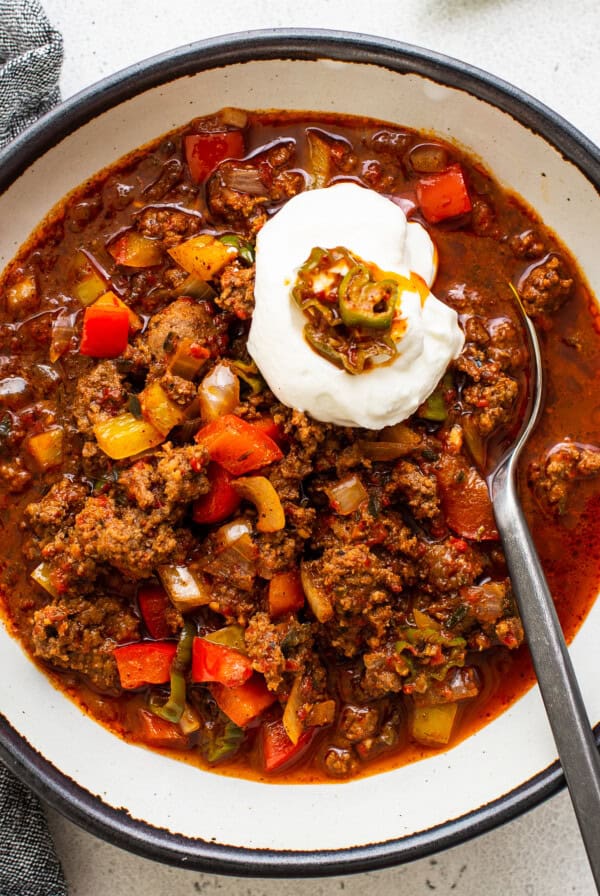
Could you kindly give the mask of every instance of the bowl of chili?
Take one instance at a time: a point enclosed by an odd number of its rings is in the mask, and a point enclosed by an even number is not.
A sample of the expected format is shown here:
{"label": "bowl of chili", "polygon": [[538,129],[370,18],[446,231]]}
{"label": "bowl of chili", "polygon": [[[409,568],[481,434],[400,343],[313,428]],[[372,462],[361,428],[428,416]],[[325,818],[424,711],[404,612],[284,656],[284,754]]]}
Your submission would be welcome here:
{"label": "bowl of chili", "polygon": [[[522,496],[595,724],[600,718],[595,682],[599,535],[597,524],[600,418],[593,388],[600,357],[596,304],[590,286],[600,275],[594,237],[600,227],[600,154],[581,134],[535,100],[481,71],[437,54],[378,38],[328,32],[275,31],[211,39],[136,65],[69,100],[16,140],[0,158],[0,208],[12,229],[2,234],[2,360],[0,437],[4,524],[1,755],[30,785],[72,819],[120,845],[156,859],[219,872],[279,876],[347,873],[402,862],[446,847],[511,819],[564,784],[525,650],[483,477],[486,463],[510,438],[527,398],[527,360],[513,292],[541,330],[549,377],[546,412],[522,466]],[[382,193],[429,233],[437,251],[435,295],[456,311],[466,342],[437,387],[410,418],[376,432],[312,419],[276,400],[247,350],[257,234],[294,195],[342,180]],[[368,375],[374,337],[391,324],[390,290],[365,307],[364,283],[373,289],[373,272],[358,264],[336,295],[306,296],[314,273],[307,260],[299,281],[315,354],[349,376]],[[334,245],[315,261],[329,273]]]}

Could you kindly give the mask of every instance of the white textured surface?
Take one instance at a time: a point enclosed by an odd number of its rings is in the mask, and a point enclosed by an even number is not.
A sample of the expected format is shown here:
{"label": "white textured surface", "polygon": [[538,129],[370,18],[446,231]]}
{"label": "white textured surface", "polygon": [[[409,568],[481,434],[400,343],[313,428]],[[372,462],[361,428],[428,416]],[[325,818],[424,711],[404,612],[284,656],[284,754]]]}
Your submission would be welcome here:
{"label": "white textured surface", "polygon": [[[598,0],[582,0],[575,9],[564,0],[549,0],[544,5],[518,0],[390,0],[362,5],[344,0],[306,0],[301,4],[248,0],[216,4],[191,0],[129,0],[125,5],[112,0],[99,5],[91,0],[44,0],[50,19],[64,33],[66,54],[62,85],[64,97],[140,58],[208,36],[263,27],[332,27],[377,34],[428,47],[484,68],[521,87],[556,110],[596,142],[600,142],[600,65],[597,54],[600,13]],[[446,853],[399,868],[346,879],[289,882],[249,881],[204,875],[166,867],[127,854],[84,833],[52,812],[51,823],[73,896],[139,896],[170,896],[243,892],[251,896],[299,894],[329,896],[342,890],[358,896],[368,888],[375,896],[395,892],[414,894],[434,892],[459,896],[566,896],[592,896],[595,892],[568,799],[564,793],[515,822]]]}

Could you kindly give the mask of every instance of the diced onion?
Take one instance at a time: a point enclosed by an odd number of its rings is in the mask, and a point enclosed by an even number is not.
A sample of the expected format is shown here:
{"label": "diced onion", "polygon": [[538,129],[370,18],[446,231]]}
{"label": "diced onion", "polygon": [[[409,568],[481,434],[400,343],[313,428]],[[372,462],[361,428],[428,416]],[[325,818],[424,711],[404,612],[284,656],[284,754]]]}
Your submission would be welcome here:
{"label": "diced onion", "polygon": [[421,144],[413,148],[409,155],[411,165],[414,170],[421,173],[437,173],[443,171],[448,165],[448,154],[444,147],[436,144]]}
{"label": "diced onion", "polygon": [[75,335],[76,314],[61,311],[53,321],[51,332],[51,341],[49,351],[49,358],[52,363],[56,362],[60,357],[68,351]]}
{"label": "diced onion", "polygon": [[404,451],[407,454],[421,446],[422,442],[422,437],[405,424],[399,423],[392,426],[386,427],[381,431],[381,441],[394,443],[401,447]]}
{"label": "diced onion", "polygon": [[268,194],[258,169],[254,167],[228,167],[221,168],[221,174],[226,187],[240,193],[244,193],[255,196],[264,196]]}
{"label": "diced onion", "polygon": [[182,612],[201,606],[207,605],[213,600],[209,585],[202,574],[185,566],[161,566],[157,571],[163,585],[173,605]]}
{"label": "diced onion", "polygon": [[359,445],[363,456],[371,460],[384,462],[396,460],[410,453],[413,449],[405,446],[397,442],[377,441],[368,441],[360,440]]}
{"label": "diced onion", "polygon": [[198,391],[201,415],[204,421],[208,422],[229,413],[233,412],[240,402],[240,384],[237,376],[227,364],[219,363],[213,369],[201,382]]}
{"label": "diced onion", "polygon": [[27,275],[6,289],[6,299],[7,309],[13,314],[22,314],[27,311],[32,311],[39,305],[39,299],[35,277],[32,275]]}
{"label": "diced onion", "polygon": [[178,724],[183,734],[188,735],[200,729],[201,722],[200,717],[196,711],[190,704],[186,703],[183,713]]}
{"label": "diced onion", "polygon": [[250,535],[252,531],[252,527],[249,521],[242,518],[238,518],[220,527],[217,532],[217,540],[223,548],[230,546],[244,535]]}
{"label": "diced onion", "polygon": [[233,107],[226,107],[221,109],[219,115],[221,122],[225,125],[239,129],[243,129],[248,124],[248,115],[245,110]]}
{"label": "diced onion", "polygon": [[423,630],[430,629],[438,630],[441,628],[439,623],[430,616],[417,608],[413,608],[413,617],[417,628]]}
{"label": "diced onion", "polygon": [[348,515],[356,511],[368,498],[368,493],[359,478],[355,474],[351,474],[325,490],[329,498],[332,509],[340,515]]}
{"label": "diced onion", "polygon": [[307,600],[315,616],[319,622],[324,623],[330,620],[334,616],[333,607],[330,598],[325,594],[324,590],[316,584],[312,570],[307,562],[303,562],[300,568],[301,582]]}
{"label": "diced onion", "polygon": [[291,742],[296,744],[303,733],[304,727],[298,718],[298,711],[302,704],[301,694],[302,680],[302,675],[297,675],[289,695],[283,714],[282,722],[285,730]]}
{"label": "diced onion", "polygon": [[314,188],[321,188],[326,186],[331,176],[331,151],[327,142],[311,129],[307,130],[307,138]]}

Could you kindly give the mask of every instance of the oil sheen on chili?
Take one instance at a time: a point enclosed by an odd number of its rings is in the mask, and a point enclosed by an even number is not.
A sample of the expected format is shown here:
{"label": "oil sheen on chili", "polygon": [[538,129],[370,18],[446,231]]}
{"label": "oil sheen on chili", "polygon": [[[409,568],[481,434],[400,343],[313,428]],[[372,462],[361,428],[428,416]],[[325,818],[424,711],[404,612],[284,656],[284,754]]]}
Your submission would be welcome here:
{"label": "oil sheen on chili", "polygon": [[[531,684],[532,675],[483,473],[518,428],[526,403],[528,359],[516,296],[539,328],[548,376],[547,410],[521,465],[523,499],[567,636],[572,637],[597,592],[599,561],[600,412],[592,385],[600,375],[599,337],[594,327],[593,302],[573,259],[521,200],[501,189],[479,161],[430,135],[371,120],[311,113],[258,113],[226,108],[139,149],[68,196],[29,240],[0,281],[0,472],[4,557],[1,570],[6,620],[33,658],[87,712],[125,738],[228,774],[278,781],[345,779],[390,768],[452,745],[494,717]],[[254,311],[256,239],[299,194],[334,189],[342,182],[379,194],[435,247],[421,285],[458,329],[460,343],[410,415],[372,428],[328,422],[278,399],[246,345]],[[301,321],[305,351],[334,374],[362,384],[402,352],[399,301],[415,269],[391,273],[347,241],[311,245],[289,277],[289,294],[279,297]],[[377,223],[356,217],[355,223],[376,232]]]}

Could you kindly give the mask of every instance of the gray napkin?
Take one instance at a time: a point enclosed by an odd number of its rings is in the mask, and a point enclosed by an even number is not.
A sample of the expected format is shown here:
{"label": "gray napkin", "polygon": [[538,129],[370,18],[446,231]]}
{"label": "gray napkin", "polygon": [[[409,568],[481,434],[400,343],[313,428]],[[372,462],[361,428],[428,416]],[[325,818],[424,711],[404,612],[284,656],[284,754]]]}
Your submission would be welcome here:
{"label": "gray napkin", "polygon": [[[0,148],[60,100],[58,81],[62,60],[62,37],[50,25],[37,0],[0,0]],[[0,896],[66,896],[67,888],[40,803],[33,794],[0,763]]]}
{"label": "gray napkin", "polygon": [[62,36],[52,28],[37,0],[0,0],[0,148],[7,143],[60,100],[58,81],[63,57]]}

